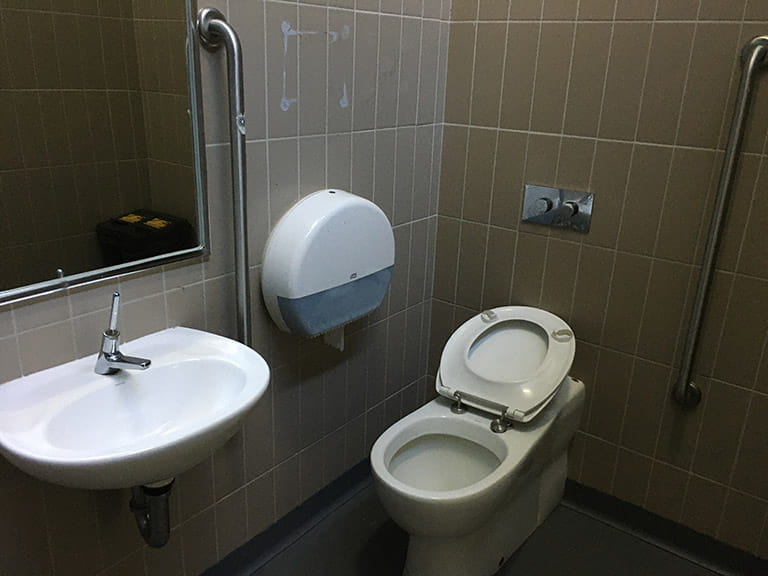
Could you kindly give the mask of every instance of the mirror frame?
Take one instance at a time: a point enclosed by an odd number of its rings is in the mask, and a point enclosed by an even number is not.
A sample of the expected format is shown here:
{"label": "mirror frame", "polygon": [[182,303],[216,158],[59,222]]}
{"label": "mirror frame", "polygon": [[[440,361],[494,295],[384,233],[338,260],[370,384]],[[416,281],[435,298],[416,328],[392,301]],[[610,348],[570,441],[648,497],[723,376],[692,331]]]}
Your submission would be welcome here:
{"label": "mirror frame", "polygon": [[120,264],[96,269],[0,291],[0,306],[52,293],[119,275],[125,274],[191,258],[208,256],[210,254],[207,203],[207,192],[205,144],[203,126],[202,91],[200,77],[199,41],[197,43],[196,14],[196,0],[184,0],[186,17],[186,49],[187,71],[192,129],[192,147],[195,161],[194,170],[197,199],[197,222],[198,244],[194,247]]}

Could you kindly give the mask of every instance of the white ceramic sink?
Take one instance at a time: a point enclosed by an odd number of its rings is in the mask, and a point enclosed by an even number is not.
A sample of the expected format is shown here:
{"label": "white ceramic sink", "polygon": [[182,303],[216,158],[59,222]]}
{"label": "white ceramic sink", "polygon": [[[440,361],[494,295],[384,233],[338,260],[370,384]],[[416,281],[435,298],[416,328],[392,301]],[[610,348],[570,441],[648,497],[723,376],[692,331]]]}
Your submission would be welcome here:
{"label": "white ceramic sink", "polygon": [[227,338],[188,328],[172,328],[121,345],[121,353],[148,358],[153,362],[146,371],[121,371],[113,375],[102,376],[94,373],[95,355],[14,380],[0,385],[0,450],[7,459],[29,474],[46,481],[78,488],[105,489],[144,485],[169,479],[195,465],[237,432],[244,417],[266,390],[269,380],[269,368],[261,356],[250,348]]}

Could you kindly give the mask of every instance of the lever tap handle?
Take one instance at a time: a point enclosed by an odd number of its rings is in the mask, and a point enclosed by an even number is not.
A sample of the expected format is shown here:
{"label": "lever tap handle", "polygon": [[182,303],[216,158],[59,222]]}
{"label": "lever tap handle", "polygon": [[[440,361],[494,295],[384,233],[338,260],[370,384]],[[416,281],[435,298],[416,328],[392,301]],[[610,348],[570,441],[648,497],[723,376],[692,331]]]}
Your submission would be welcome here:
{"label": "lever tap handle", "polygon": [[108,330],[111,332],[117,332],[117,323],[119,310],[120,294],[118,291],[115,291],[112,296],[112,302],[110,316],[109,326]]}

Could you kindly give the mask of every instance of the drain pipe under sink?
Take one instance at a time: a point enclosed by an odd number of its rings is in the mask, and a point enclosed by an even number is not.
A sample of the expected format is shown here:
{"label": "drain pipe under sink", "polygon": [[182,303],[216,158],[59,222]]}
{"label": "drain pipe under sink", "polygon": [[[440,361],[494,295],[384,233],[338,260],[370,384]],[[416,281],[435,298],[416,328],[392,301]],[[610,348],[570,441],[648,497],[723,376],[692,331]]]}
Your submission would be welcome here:
{"label": "drain pipe under sink", "polygon": [[129,506],[135,517],[138,528],[142,536],[149,546],[157,548],[164,546],[169,541],[170,531],[169,502],[170,493],[174,479],[164,482],[159,482],[149,486],[136,486],[132,488],[132,496]]}

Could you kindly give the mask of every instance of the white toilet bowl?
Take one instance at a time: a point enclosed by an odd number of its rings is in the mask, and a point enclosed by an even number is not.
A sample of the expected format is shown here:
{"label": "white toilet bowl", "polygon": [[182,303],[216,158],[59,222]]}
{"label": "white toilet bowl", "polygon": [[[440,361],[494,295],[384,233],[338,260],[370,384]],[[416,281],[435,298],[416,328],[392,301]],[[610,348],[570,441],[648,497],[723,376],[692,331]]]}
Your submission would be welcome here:
{"label": "white toilet bowl", "polygon": [[[452,397],[457,391],[471,408],[460,414],[450,410],[453,402],[447,398],[437,398],[394,424],[378,438],[370,454],[376,489],[388,514],[411,535],[404,574],[411,576],[491,576],[561,500],[566,474],[568,445],[579,422],[584,396],[584,384],[565,375],[573,359],[573,335],[561,319],[540,310],[518,307],[504,307],[478,315],[456,330],[443,351],[437,387],[439,393]],[[491,423],[502,414],[514,424],[504,433],[492,432]],[[515,341],[526,356],[518,366],[504,372],[504,366],[514,362],[515,351],[507,347]],[[526,389],[499,394],[493,385]],[[490,399],[483,397],[484,387],[498,393]],[[484,366],[472,362],[472,354],[479,354]],[[513,404],[499,404],[501,397],[513,400]],[[552,377],[559,378],[554,384],[546,380]],[[566,339],[564,329],[572,336]],[[531,345],[526,339],[538,341]]]}

